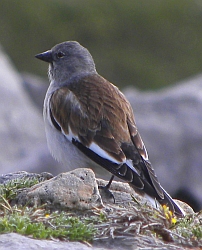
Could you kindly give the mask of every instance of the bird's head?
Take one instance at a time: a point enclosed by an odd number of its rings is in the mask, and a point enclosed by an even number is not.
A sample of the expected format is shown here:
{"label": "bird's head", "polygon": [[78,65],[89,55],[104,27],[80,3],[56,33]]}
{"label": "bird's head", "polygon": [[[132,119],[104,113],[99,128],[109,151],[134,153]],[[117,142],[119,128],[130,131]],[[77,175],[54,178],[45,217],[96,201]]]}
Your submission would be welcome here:
{"label": "bird's head", "polygon": [[39,59],[49,63],[49,77],[51,81],[55,82],[60,85],[64,84],[71,78],[89,74],[96,73],[94,61],[91,55],[88,50],[75,41],[68,41],[56,45],[52,49],[42,53],[36,55],[35,57]]}

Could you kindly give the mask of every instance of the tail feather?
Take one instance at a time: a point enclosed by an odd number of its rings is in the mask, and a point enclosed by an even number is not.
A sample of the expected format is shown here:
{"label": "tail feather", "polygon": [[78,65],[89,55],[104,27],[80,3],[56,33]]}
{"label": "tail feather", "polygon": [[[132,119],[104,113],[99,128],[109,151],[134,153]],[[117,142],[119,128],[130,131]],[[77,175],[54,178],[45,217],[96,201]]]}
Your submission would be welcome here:
{"label": "tail feather", "polygon": [[158,207],[158,203],[161,205],[165,205],[170,208],[168,209],[171,211],[175,214],[179,216],[184,217],[185,216],[185,212],[183,210],[172,198],[162,187],[159,183],[160,188],[161,187],[163,196],[160,197],[152,186],[148,185],[150,184],[146,182],[144,182],[144,185],[142,189],[137,189],[139,188],[135,187],[134,183],[129,183],[130,186],[139,194],[143,196],[156,208]]}
{"label": "tail feather", "polygon": [[158,199],[158,201],[161,205],[165,205],[169,207],[170,211],[171,211],[177,215],[180,216],[184,217],[185,216],[185,212],[184,211],[172,198],[163,188],[162,189],[164,193],[164,199]]}

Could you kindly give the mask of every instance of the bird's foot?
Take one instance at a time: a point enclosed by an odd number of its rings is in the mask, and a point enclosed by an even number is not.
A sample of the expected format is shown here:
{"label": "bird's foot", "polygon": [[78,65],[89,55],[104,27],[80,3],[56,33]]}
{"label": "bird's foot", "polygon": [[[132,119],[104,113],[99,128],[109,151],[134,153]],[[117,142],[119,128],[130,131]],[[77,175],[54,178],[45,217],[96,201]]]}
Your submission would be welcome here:
{"label": "bird's foot", "polygon": [[113,199],[113,200],[115,204],[115,198],[113,194],[109,189],[112,182],[114,178],[113,174],[111,178],[112,179],[110,179],[108,184],[105,186],[98,186],[99,190],[101,191],[102,195],[103,196],[107,199]]}
{"label": "bird's foot", "polygon": [[105,186],[98,186],[98,187],[101,192],[102,199],[103,198],[104,198],[108,200],[109,199],[113,199],[113,200],[115,204],[115,198],[112,192],[108,189],[107,185]]}

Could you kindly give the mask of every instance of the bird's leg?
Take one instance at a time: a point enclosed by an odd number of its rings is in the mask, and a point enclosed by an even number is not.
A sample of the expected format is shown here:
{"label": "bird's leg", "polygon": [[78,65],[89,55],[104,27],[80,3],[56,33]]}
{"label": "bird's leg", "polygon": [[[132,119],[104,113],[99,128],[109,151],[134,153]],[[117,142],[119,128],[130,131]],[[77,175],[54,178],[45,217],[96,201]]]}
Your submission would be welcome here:
{"label": "bird's leg", "polygon": [[98,186],[98,188],[104,192],[106,197],[109,198],[113,198],[115,204],[115,198],[113,194],[109,189],[114,178],[114,175],[112,175],[107,185],[105,186]]}
{"label": "bird's leg", "polygon": [[114,175],[112,175],[108,183],[105,187],[107,189],[109,189],[114,178]]}

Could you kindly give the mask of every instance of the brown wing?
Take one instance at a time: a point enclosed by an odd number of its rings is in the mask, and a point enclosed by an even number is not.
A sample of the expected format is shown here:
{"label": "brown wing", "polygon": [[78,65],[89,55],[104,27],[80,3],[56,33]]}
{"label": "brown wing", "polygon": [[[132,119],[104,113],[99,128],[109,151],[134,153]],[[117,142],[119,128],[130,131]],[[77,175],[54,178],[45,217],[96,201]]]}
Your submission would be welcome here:
{"label": "brown wing", "polygon": [[121,118],[124,114],[124,113],[120,106],[119,100],[113,96],[117,95],[113,90],[119,91],[114,87],[109,89],[107,82],[101,77],[92,78],[84,79],[73,84],[68,85],[68,87],[62,87],[54,92],[51,99],[51,111],[53,116],[66,135],[68,135],[71,129],[72,133],[77,136],[79,140],[84,146],[89,147],[92,142],[96,143],[99,147],[116,160],[121,163],[125,160],[125,156],[121,148],[121,141],[126,139],[130,141],[129,135],[124,135],[123,139],[117,131],[127,130],[126,115],[122,118],[121,122],[119,116],[121,111]]}

